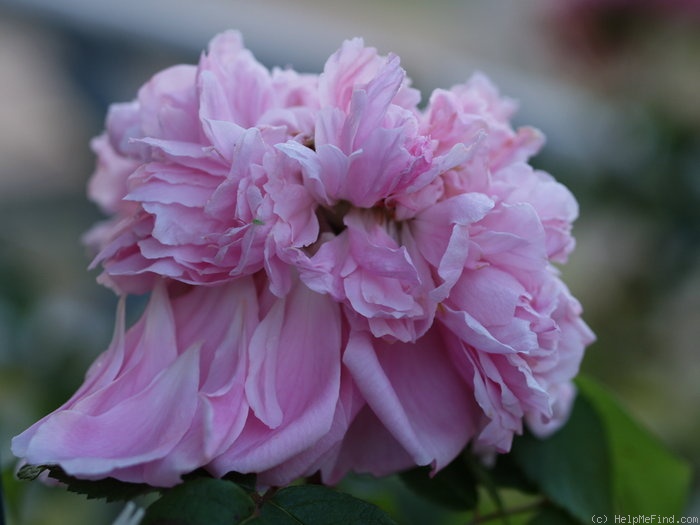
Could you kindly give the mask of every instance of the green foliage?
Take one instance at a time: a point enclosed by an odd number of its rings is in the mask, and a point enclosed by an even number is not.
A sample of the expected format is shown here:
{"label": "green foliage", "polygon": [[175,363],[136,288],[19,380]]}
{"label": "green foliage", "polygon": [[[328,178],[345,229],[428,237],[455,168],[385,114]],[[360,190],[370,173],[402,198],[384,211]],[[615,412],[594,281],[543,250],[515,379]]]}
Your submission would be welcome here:
{"label": "green foliage", "polygon": [[517,463],[514,454],[502,454],[497,457],[495,464],[488,472],[489,475],[494,484],[498,487],[514,489],[526,494],[534,494],[538,492],[538,488],[526,475]]}
{"label": "green foliage", "polygon": [[527,525],[575,525],[579,523],[578,521],[560,509],[552,506],[545,506],[530,520],[529,520]]}
{"label": "green foliage", "polygon": [[395,525],[395,522],[377,507],[346,494],[318,485],[305,485],[288,487],[277,492],[272,498],[265,500],[260,510],[260,515],[251,521],[245,521],[246,525]]}
{"label": "green foliage", "polygon": [[241,523],[253,514],[255,507],[254,501],[244,490],[234,483],[229,481],[210,478],[197,478],[167,490],[161,498],[148,507],[146,514],[143,520],[143,525],[235,525]]}
{"label": "green foliage", "polygon": [[610,450],[611,468],[613,476],[613,492],[615,512],[619,514],[669,515],[681,514],[688,494],[691,480],[691,470],[689,466],[674,456],[652,435],[635,422],[604,389],[589,378],[581,377],[577,381],[580,391],[580,397],[587,398],[594,407],[607,432],[607,443]]}
{"label": "green foliage", "polygon": [[162,498],[152,504],[147,510],[143,525],[349,525],[396,525],[393,521],[377,507],[353,497],[322,486],[314,485],[292,486],[278,491],[274,490],[262,496],[254,492],[248,493],[233,481],[208,478],[197,478],[188,481],[165,492]]}
{"label": "green foliage", "polygon": [[473,471],[469,469],[464,458],[460,456],[448,466],[431,478],[429,468],[419,468],[404,472],[401,477],[405,484],[415,492],[423,496],[428,500],[453,510],[470,510],[476,507],[478,498],[477,487],[477,479]]}
{"label": "green foliage", "polygon": [[[582,376],[576,381],[580,391],[571,416],[565,427],[547,440],[540,440],[528,434],[516,440],[511,456],[527,476],[549,500],[582,523],[587,523],[593,515],[634,514],[650,515],[655,514],[670,515],[682,513],[691,480],[691,468],[672,454],[653,436],[632,419],[608,393],[591,379]],[[567,523],[548,516],[553,510],[535,517],[543,523]]]}
{"label": "green foliage", "polygon": [[609,449],[602,421],[592,405],[584,396],[578,396],[569,421],[562,429],[546,440],[539,439],[527,433],[515,442],[512,452],[515,460],[529,478],[555,503],[583,522],[587,522],[591,516],[598,514],[612,514],[612,499]]}
{"label": "green foliage", "polygon": [[83,495],[90,499],[104,499],[109,502],[130,500],[156,490],[155,488],[145,484],[128,483],[111,478],[107,478],[99,480],[84,480],[66,474],[60,467],[53,465],[25,465],[17,472],[17,477],[22,480],[34,480],[46,471],[49,477],[64,484],[68,491]]}

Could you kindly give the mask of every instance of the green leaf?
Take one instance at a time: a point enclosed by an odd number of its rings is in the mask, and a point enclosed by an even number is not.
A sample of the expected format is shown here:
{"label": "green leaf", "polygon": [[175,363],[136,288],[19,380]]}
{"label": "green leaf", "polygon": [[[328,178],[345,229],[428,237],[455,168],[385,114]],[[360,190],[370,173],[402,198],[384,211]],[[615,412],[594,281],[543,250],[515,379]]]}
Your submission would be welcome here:
{"label": "green leaf", "polygon": [[[463,456],[469,467],[495,507],[498,515],[503,516],[506,511],[501,492],[492,475],[491,470],[487,468],[480,459],[470,454]],[[503,523],[507,525],[509,524],[508,518],[503,518]]]}
{"label": "green leaf", "polygon": [[58,465],[24,465],[17,473],[18,478],[24,480],[34,480],[46,470],[49,477],[64,484],[68,491],[86,496],[89,499],[104,499],[109,502],[118,501],[127,501],[156,490],[157,489],[146,484],[127,483],[111,478],[107,478],[99,480],[85,480],[68,475]]}
{"label": "green leaf", "polygon": [[376,506],[353,497],[320,485],[304,485],[284,488],[263,503],[259,516],[245,523],[249,525],[395,525],[395,522]]}
{"label": "green leaf", "polygon": [[242,489],[232,482],[218,479],[202,477],[190,480],[165,491],[162,497],[149,506],[141,525],[236,525],[241,523],[252,515],[255,509],[255,505],[251,497]]}
{"label": "green leaf", "polygon": [[459,457],[431,478],[429,467],[422,467],[403,472],[400,476],[403,482],[413,491],[429,500],[452,510],[461,511],[475,509],[478,500],[477,481],[473,473],[467,466],[463,457]]}
{"label": "green leaf", "polygon": [[605,389],[589,378],[579,377],[577,381],[581,397],[588,399],[595,408],[606,426],[611,453],[615,510],[619,514],[666,515],[681,514],[690,489],[691,475],[690,467],[670,453],[660,442],[627,414]]}
{"label": "green leaf", "polygon": [[605,514],[612,514],[612,484],[608,443],[603,422],[595,409],[585,396],[577,396],[570,418],[565,426],[549,438],[544,440],[526,434],[515,440],[512,452],[514,459],[530,479],[537,484],[547,497],[582,522],[588,522],[592,515]]}
{"label": "green leaf", "polygon": [[528,525],[576,525],[580,523],[562,510],[547,504],[534,516],[528,521]]}
{"label": "green leaf", "polygon": [[226,474],[222,479],[230,481],[236,484],[244,490],[249,493],[255,492],[256,490],[257,478],[256,474],[243,474],[232,471]]}
{"label": "green leaf", "polygon": [[499,487],[515,489],[523,493],[529,494],[533,494],[538,491],[537,487],[526,475],[514,459],[513,454],[499,454],[496,458],[496,462],[494,466],[488,470],[490,476],[494,484]]}

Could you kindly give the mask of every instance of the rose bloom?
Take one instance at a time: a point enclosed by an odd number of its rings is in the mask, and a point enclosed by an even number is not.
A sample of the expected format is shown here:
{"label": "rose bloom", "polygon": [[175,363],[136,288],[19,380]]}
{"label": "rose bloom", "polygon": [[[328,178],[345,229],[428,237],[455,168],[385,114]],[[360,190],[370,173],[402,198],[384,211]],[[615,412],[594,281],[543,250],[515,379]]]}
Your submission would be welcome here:
{"label": "rose bloom", "polygon": [[[423,111],[397,56],[381,56],[358,39],[346,41],[328,60],[321,75],[302,75],[290,70],[267,70],[256,61],[234,31],[215,37],[197,66],[177,66],[159,73],[141,88],[135,101],[110,107],[105,133],[91,143],[99,159],[88,192],[111,218],[88,233],[86,240],[96,249],[101,281],[121,295],[113,341],[88,371],[85,382],[70,400],[13,440],[13,452],[32,464],[60,465],[68,474],[87,479],[111,478],[160,486],[176,485],[184,474],[203,467],[217,477],[232,471],[257,474],[260,485],[282,485],[319,471],[325,483],[335,483],[349,471],[385,475],[420,464],[441,470],[469,444],[479,455],[507,452],[524,425],[543,436],[565,422],[574,394],[572,382],[592,333],[581,319],[581,309],[551,263],[563,263],[575,245],[569,231],[578,211],[576,201],[564,186],[526,162],[542,146],[543,136],[532,128],[513,129],[509,120],[515,108],[482,74],[448,90],[435,90]],[[146,292],[152,295],[142,318],[127,330],[124,324],[124,295]]]}

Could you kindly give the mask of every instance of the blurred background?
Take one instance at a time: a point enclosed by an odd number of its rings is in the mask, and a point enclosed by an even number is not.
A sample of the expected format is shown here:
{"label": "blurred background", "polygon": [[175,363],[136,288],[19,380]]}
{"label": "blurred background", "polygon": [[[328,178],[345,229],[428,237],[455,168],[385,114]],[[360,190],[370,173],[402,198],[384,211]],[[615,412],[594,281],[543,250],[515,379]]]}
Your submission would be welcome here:
{"label": "blurred background", "polygon": [[[0,0],[0,447],[7,518],[10,525],[109,524],[122,506],[87,501],[81,496],[13,479],[16,463],[9,450],[10,438],[65,401],[77,389],[90,362],[106,347],[111,337],[116,297],[96,284],[79,237],[101,216],[84,194],[94,161],[87,142],[101,131],[108,104],[133,99],[139,86],[158,70],[179,62],[195,63],[212,35],[229,27],[241,30],[248,46],[265,65],[291,66],[300,71],[319,72],[326,58],[348,37],[360,36],[382,53],[395,52],[426,100],[431,90],[464,81],[475,69],[486,73],[505,94],[521,102],[515,123],[539,126],[549,141],[533,162],[570,187],[580,202],[581,216],[574,229],[579,244],[564,272],[566,282],[585,307],[585,317],[599,338],[586,355],[583,369],[609,387],[637,419],[698,470],[700,463],[700,63],[700,0],[540,0],[522,1],[394,0],[198,0],[124,0],[117,2],[73,0]],[[686,515],[700,515],[700,489],[696,476]]]}

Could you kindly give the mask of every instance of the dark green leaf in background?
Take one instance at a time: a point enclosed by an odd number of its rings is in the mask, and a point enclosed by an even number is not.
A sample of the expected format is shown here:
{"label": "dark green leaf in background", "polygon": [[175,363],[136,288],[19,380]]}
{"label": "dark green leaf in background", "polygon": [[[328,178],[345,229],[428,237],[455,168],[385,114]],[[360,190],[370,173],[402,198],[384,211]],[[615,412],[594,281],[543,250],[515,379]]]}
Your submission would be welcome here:
{"label": "dark green leaf in background", "polygon": [[405,472],[400,475],[403,482],[416,493],[435,503],[455,511],[470,510],[476,507],[478,497],[476,477],[468,467],[461,455],[431,478],[429,474],[430,467],[417,468]]}
{"label": "dark green leaf in background", "polygon": [[546,440],[539,439],[528,433],[515,441],[512,452],[513,458],[531,480],[537,484],[548,498],[580,520],[587,523],[593,515],[612,514],[612,485],[609,449],[603,422],[594,408],[585,396],[578,396],[576,400],[569,420],[565,426]]}
{"label": "dark green leaf in background", "polygon": [[224,480],[209,478],[196,478],[165,491],[163,496],[148,507],[141,525],[238,525],[252,515],[255,509],[255,505],[251,497],[235,483]]}
{"label": "dark green leaf in background", "polygon": [[562,510],[547,504],[528,522],[528,525],[576,525],[580,522],[572,517]]}
{"label": "dark green leaf in background", "polygon": [[[243,474],[235,472],[228,472],[222,479],[232,482],[236,484],[245,491],[249,493],[255,492],[257,483],[257,478],[256,474]],[[202,474],[206,477],[210,476],[206,471],[202,470]]]}
{"label": "dark green leaf in background", "polygon": [[691,476],[691,468],[669,452],[656,438],[634,421],[604,389],[589,378],[581,376],[577,381],[580,393],[579,398],[586,398],[595,408],[606,428],[611,455],[615,512],[619,514],[666,515],[681,514],[689,491]]}
{"label": "dark green leaf in background", "polygon": [[64,484],[68,491],[86,496],[89,499],[104,499],[108,502],[121,501],[127,501],[156,490],[156,488],[145,484],[130,483],[117,480],[113,478],[107,478],[99,480],[84,480],[66,474],[60,467],[53,465],[25,465],[16,473],[19,479],[31,481],[39,477],[43,472],[47,471],[49,477]]}
{"label": "dark green leaf in background", "polygon": [[284,488],[278,492],[270,499],[265,501],[261,508],[260,516],[245,522],[246,525],[396,525],[394,521],[376,506],[348,495],[320,485],[304,485]]}
{"label": "dark green leaf in background", "polygon": [[524,473],[515,460],[513,454],[499,454],[496,459],[496,463],[489,471],[490,476],[494,484],[499,487],[515,489],[526,494],[533,494],[538,492],[538,488]]}
{"label": "dark green leaf in background", "polygon": [[[664,447],[662,443],[629,416],[604,388],[585,376],[579,376],[577,382],[579,393],[569,420],[562,429],[546,440],[541,440],[527,434],[515,440],[512,453],[513,460],[552,502],[582,522],[588,522],[593,515],[668,515],[681,514],[690,489],[691,468]],[[551,509],[536,517],[542,523],[557,522]]]}

